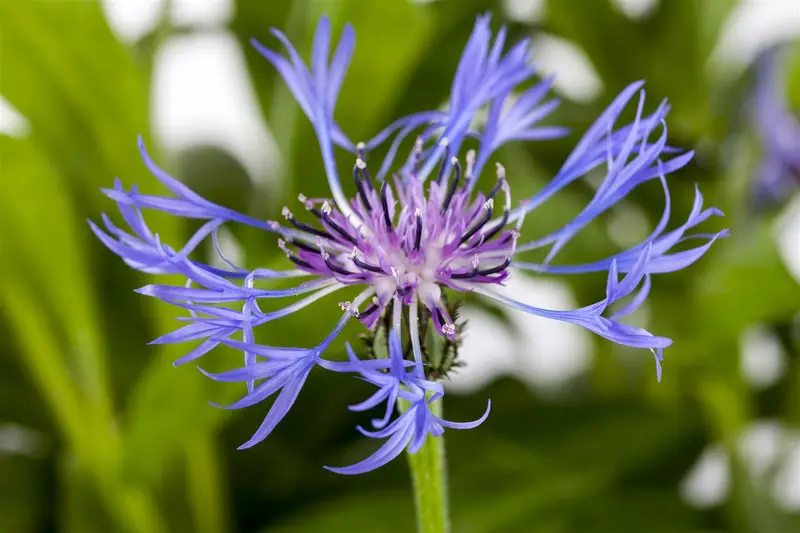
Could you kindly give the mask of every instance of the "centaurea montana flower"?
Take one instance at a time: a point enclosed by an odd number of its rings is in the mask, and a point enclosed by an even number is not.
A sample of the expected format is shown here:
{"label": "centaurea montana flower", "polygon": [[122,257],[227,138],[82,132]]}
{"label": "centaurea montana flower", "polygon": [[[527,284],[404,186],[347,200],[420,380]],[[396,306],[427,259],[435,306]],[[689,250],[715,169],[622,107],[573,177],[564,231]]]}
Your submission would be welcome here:
{"label": "centaurea montana flower", "polygon": [[785,69],[781,67],[782,49],[775,47],[769,49],[760,56],[757,62],[756,82],[752,100],[753,119],[763,151],[763,158],[753,183],[752,194],[756,207],[767,207],[772,206],[786,199],[788,195],[800,187],[800,119],[790,110],[786,95]]}
{"label": "centaurea montana flower", "polygon": [[[667,147],[666,101],[645,117],[643,82],[632,83],[621,92],[582,137],[555,177],[540,192],[514,206],[504,168],[497,163],[495,185],[486,193],[475,190],[476,181],[497,148],[511,141],[557,138],[567,134],[564,128],[537,125],[557,104],[556,100],[544,101],[551,79],[520,89],[536,72],[528,63],[528,41],[521,41],[505,53],[505,28],[492,39],[488,15],[478,19],[457,67],[447,110],[425,111],[399,119],[366,143],[353,144],[334,121],[334,108],[354,47],[354,30],[347,24],[329,63],[330,25],[326,17],[320,21],[313,44],[310,70],[281,31],[272,30],[288,52],[288,59],[254,41],[253,45],[278,71],[315,128],[332,199],[298,198],[317,223],[301,222],[287,206],[282,212],[288,224],[255,219],[205,200],[159,168],[139,143],[145,165],[175,196],[165,197],[140,194],[135,187],[125,190],[119,182],[105,193],[117,203],[132,233],[119,229],[104,215],[105,231],[91,222],[95,234],[131,267],[152,274],[179,274],[187,279],[185,286],[149,285],[138,291],[188,310],[187,325],[153,341],[159,343],[201,342],[175,364],[192,362],[222,343],[244,353],[244,366],[219,374],[205,373],[214,380],[246,382],[247,394],[228,408],[248,407],[277,395],[262,425],[242,449],[262,441],[286,415],[313,368],[355,374],[378,390],[352,410],[368,410],[384,404],[384,415],[361,433],[386,441],[375,454],[354,466],[330,469],[347,475],[377,469],[406,449],[412,453],[448,428],[471,428],[481,423],[488,413],[472,423],[449,422],[434,415],[429,406],[445,394],[439,378],[453,366],[453,357],[433,357],[427,342],[428,337],[453,350],[460,330],[444,292],[473,292],[527,313],[578,325],[621,345],[652,350],[660,379],[662,352],[672,341],[619,321],[647,299],[652,275],[679,270],[695,262],[723,233],[692,235],[689,230],[720,211],[704,207],[700,192],[686,222],[667,232],[671,212],[666,176],[685,166],[693,156]],[[662,218],[648,238],[635,247],[591,264],[552,266],[551,259],[581,229],[625,197],[635,187],[650,180],[660,180],[667,201]],[[537,308],[500,293],[496,288],[509,276],[510,266],[541,273],[607,272],[606,296],[596,303],[570,311]],[[282,348],[255,343],[254,328],[301,310],[333,292],[352,285],[363,289],[353,301],[340,303],[344,313],[333,331],[314,348]],[[604,166],[606,175],[591,201],[571,222],[549,236],[519,244],[524,216],[572,182]],[[277,234],[278,244],[295,268],[286,271],[244,270],[224,258],[217,243],[217,229],[230,221]],[[322,356],[352,317],[373,332],[383,328],[387,350],[381,357],[359,358],[348,343],[348,361],[330,361]],[[166,245],[144,223],[142,208],[207,221],[180,250]],[[345,196],[334,159],[335,145],[354,154],[355,198]],[[190,258],[192,252],[208,236],[229,268],[216,268]],[[369,152],[394,137],[374,178],[366,162]],[[261,289],[262,281],[305,276],[313,278],[290,289]],[[546,261],[540,264],[516,261],[522,251],[550,247]],[[616,127],[616,119],[638,92],[636,115],[632,124]],[[278,311],[262,312],[260,300],[303,296]],[[394,162],[403,139],[416,132],[416,144],[401,164]],[[478,149],[466,152],[463,166],[458,154],[466,139],[477,140]],[[675,245],[694,239],[701,241],[698,247],[673,252]],[[488,109],[484,127],[473,130],[475,114]],[[611,305],[628,296],[628,304],[614,313],[607,311]]]}

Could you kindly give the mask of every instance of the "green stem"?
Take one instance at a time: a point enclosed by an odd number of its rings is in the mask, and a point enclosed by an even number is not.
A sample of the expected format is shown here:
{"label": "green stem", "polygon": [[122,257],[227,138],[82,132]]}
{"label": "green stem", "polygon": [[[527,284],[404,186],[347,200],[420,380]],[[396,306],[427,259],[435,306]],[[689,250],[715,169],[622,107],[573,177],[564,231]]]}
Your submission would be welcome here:
{"label": "green stem", "polygon": [[[414,493],[418,533],[450,533],[450,528],[448,513],[448,502],[444,440],[443,436],[436,437],[428,436],[422,448],[414,454],[408,454]],[[431,412],[435,415],[441,417],[442,413],[442,400],[440,399],[430,405]]]}

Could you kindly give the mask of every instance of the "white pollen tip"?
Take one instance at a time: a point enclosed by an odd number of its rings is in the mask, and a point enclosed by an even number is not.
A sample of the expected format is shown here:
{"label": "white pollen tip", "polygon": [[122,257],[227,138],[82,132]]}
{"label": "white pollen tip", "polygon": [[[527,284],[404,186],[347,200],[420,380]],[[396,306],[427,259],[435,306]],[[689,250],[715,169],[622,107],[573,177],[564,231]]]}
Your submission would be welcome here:
{"label": "white pollen tip", "polygon": [[360,169],[362,169],[362,170],[366,168],[366,164],[365,161],[360,158],[357,158],[356,162],[356,166]]}
{"label": "white pollen tip", "polygon": [[373,304],[377,306],[381,305],[380,304],[380,301],[378,297],[377,296],[373,296],[372,301]]}
{"label": "white pollen tip", "polygon": [[357,258],[360,254],[360,253],[357,247],[354,246],[351,252],[350,257],[353,258]]}
{"label": "white pollen tip", "polygon": [[307,200],[307,198],[304,194],[300,193],[297,198],[300,202],[305,204]]}
{"label": "white pollen tip", "polygon": [[267,221],[267,223],[269,226],[273,231],[277,231],[280,227],[280,224],[276,221]]}
{"label": "white pollen tip", "polygon": [[366,144],[363,142],[358,142],[356,145],[356,149],[361,151],[366,149]]}
{"label": "white pollen tip", "polygon": [[456,165],[458,164],[458,158],[454,156],[453,156],[450,161],[451,165],[455,166]]}
{"label": "white pollen tip", "polygon": [[351,302],[347,301],[343,301],[338,303],[339,306],[343,311],[348,310],[349,310],[351,306]]}
{"label": "white pollen tip", "polygon": [[446,137],[442,137],[439,142],[439,146],[446,147],[449,145],[449,141]]}
{"label": "white pollen tip", "polygon": [[441,329],[443,334],[444,334],[449,337],[453,336],[455,333],[456,329],[454,325],[452,324],[444,324]]}
{"label": "white pollen tip", "polygon": [[496,162],[496,173],[498,178],[501,179],[505,179],[506,175],[506,171],[503,165],[498,162],[497,164]]}
{"label": "white pollen tip", "polygon": [[488,210],[493,208],[494,204],[494,202],[493,198],[489,198],[484,204],[484,209]]}
{"label": "white pollen tip", "polygon": [[330,205],[327,201],[324,201],[321,207],[321,212],[327,215],[331,214],[332,209]]}
{"label": "white pollen tip", "polygon": [[418,206],[416,209],[415,207],[415,211],[414,213],[415,217],[420,217],[421,215],[421,210]]}
{"label": "white pollen tip", "polygon": [[474,164],[474,162],[476,158],[476,152],[474,149],[470,149],[467,153],[466,155],[466,159],[468,164]]}
{"label": "white pollen tip", "polygon": [[281,213],[286,219],[290,219],[292,218],[292,214],[288,207],[286,206],[285,206],[281,209]]}

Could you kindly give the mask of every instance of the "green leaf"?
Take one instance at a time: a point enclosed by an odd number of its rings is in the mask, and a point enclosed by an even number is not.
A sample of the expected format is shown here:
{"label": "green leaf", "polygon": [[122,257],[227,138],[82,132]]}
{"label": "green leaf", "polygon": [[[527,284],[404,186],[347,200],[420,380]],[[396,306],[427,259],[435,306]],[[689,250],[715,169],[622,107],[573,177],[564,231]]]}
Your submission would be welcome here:
{"label": "green leaf", "polygon": [[4,232],[0,248],[16,261],[8,267],[17,270],[16,276],[28,289],[42,310],[53,316],[68,342],[62,354],[58,354],[58,365],[76,369],[81,390],[99,418],[97,423],[110,425],[112,402],[106,376],[105,348],[101,334],[99,317],[86,240],[88,232],[76,212],[64,180],[49,163],[46,157],[31,141],[0,137],[0,148],[4,153],[4,179],[0,181],[0,226],[14,228],[14,232]]}
{"label": "green leaf", "polygon": [[70,178],[65,182],[92,205],[107,205],[96,189],[108,185],[114,174],[138,167],[138,155],[135,148],[136,135],[147,131],[147,102],[148,90],[145,77],[127,49],[113,37],[97,2],[0,2],[0,19],[3,23],[0,45],[4,57],[0,91],[31,124],[33,136],[60,170]]}

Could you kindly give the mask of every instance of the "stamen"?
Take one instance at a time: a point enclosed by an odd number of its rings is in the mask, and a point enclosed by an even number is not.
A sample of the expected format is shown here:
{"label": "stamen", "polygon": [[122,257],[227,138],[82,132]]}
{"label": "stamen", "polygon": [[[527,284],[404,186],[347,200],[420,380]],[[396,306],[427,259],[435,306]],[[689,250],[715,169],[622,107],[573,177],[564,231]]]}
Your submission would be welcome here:
{"label": "stamen", "polygon": [[351,257],[355,265],[356,265],[360,268],[374,272],[383,274],[384,273],[383,269],[377,266],[372,265],[365,262],[357,255]]}
{"label": "stamen", "polygon": [[358,157],[362,160],[366,158],[366,145],[364,142],[360,142],[356,144],[356,149]]}
{"label": "stamen", "polygon": [[388,182],[384,181],[381,186],[381,190],[380,192],[383,211],[383,216],[386,226],[389,231],[393,231],[394,227],[389,213],[388,196]]}
{"label": "stamen", "polygon": [[348,301],[339,302],[339,307],[344,311],[349,311],[354,317],[359,318],[359,312],[356,306],[352,304],[352,303]]}
{"label": "stamen", "polygon": [[293,254],[292,253],[288,248],[285,241],[282,239],[278,239],[278,241],[277,241],[279,249],[281,249],[287,256],[291,256]]}
{"label": "stamen", "polygon": [[497,266],[482,270],[475,271],[475,275],[480,276],[485,276],[505,271],[512,262],[511,256],[507,256],[501,264]]}
{"label": "stamen", "polygon": [[414,247],[414,251],[418,251],[420,249],[422,233],[422,221],[421,210],[418,208],[416,208],[415,213],[416,221]]}
{"label": "stamen", "polygon": [[503,214],[502,219],[489,230],[482,234],[482,240],[485,242],[491,239],[499,233],[505,227],[508,222],[510,215],[510,209],[506,207]]}
{"label": "stamen", "polygon": [[472,149],[467,152],[466,157],[466,164],[465,179],[468,183],[470,181],[473,175],[474,166],[476,157],[476,153],[474,149]]}
{"label": "stamen", "polygon": [[440,145],[444,147],[444,152],[440,163],[440,167],[437,179],[437,183],[442,183],[446,173],[449,169],[448,164],[450,150],[445,138],[441,140],[446,142],[443,145],[440,141]]}
{"label": "stamen", "polygon": [[491,219],[493,210],[493,201],[490,197],[483,205],[485,211],[484,215],[481,220],[460,239],[459,245],[463,244],[468,241]]}
{"label": "stamen", "polygon": [[451,337],[455,335],[456,329],[454,325],[449,323],[447,324],[443,324],[441,329],[443,334],[449,337]]}
{"label": "stamen", "polygon": [[316,248],[297,239],[293,239],[291,242],[292,245],[298,248],[314,253],[320,253],[320,249]]}
{"label": "stamen", "polygon": [[365,318],[367,317],[379,309],[379,306],[373,303],[372,303],[362,312],[359,314],[360,318]]}
{"label": "stamen", "polygon": [[366,192],[363,184],[359,166],[358,165],[359,162],[363,163],[364,160],[358,159],[356,163],[353,168],[353,173],[354,179],[358,194],[362,199],[364,206],[368,213],[372,213],[372,206],[369,197]]}
{"label": "stamen", "polygon": [[448,188],[447,194],[443,203],[441,212],[443,213],[447,211],[456,191],[458,187],[461,174],[461,168],[459,162],[456,160],[454,164],[455,169],[454,173],[454,177]]}
{"label": "stamen", "polygon": [[326,266],[332,271],[346,276],[350,276],[354,273],[347,270],[337,265],[331,258],[330,254],[323,251],[322,254],[323,260]]}
{"label": "stamen", "polygon": [[[332,238],[328,233],[313,226],[297,221],[293,216],[291,212],[288,207],[284,206],[281,211],[282,215],[296,228],[324,238]],[[314,211],[312,208],[312,212]]]}
{"label": "stamen", "polygon": [[286,254],[287,258],[295,264],[306,268],[310,270],[315,270],[311,264],[303,260],[298,257],[287,247],[286,242],[282,239],[278,239],[278,245],[281,250]]}
{"label": "stamen", "polygon": [[321,207],[321,211],[313,207],[308,208],[310,212],[322,220],[326,224],[332,228],[336,233],[352,244],[357,244],[356,239],[352,235],[333,220],[329,215],[332,211],[330,204],[326,201],[324,201]]}
{"label": "stamen", "polygon": [[356,162],[356,168],[358,172],[363,180],[372,191],[374,188],[372,184],[371,177],[365,161],[361,158],[358,158]]}

